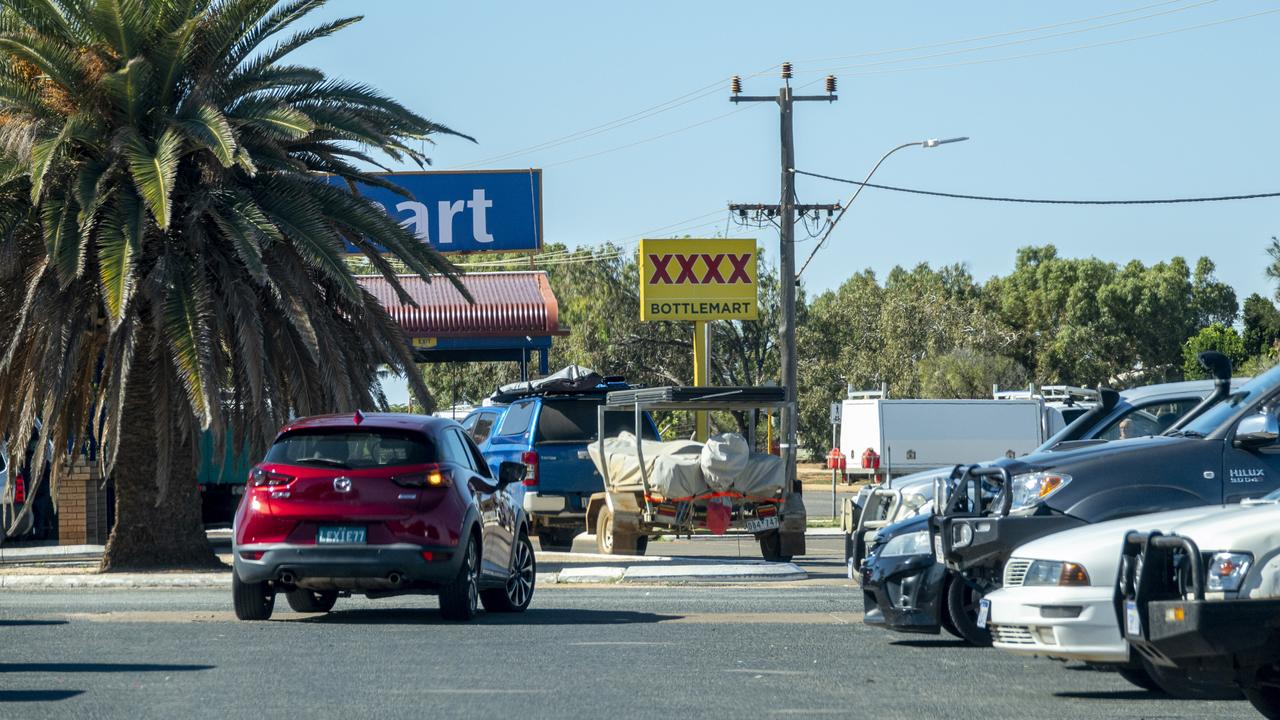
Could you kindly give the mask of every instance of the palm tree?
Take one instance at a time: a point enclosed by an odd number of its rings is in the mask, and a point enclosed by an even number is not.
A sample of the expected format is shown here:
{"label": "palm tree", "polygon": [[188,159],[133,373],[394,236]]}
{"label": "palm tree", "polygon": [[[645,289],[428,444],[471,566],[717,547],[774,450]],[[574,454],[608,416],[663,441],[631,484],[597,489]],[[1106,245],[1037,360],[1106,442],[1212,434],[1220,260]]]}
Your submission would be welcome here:
{"label": "palm tree", "polygon": [[359,286],[343,258],[345,238],[397,287],[389,255],[420,275],[441,271],[456,280],[452,266],[356,191],[357,184],[388,185],[360,168],[379,165],[378,158],[427,164],[424,147],[431,134],[459,135],[365,86],[331,79],[319,70],[285,63],[289,54],[360,19],[348,18],[285,34],[325,0],[5,0],[0,13],[0,324],[7,332],[0,354],[0,426],[19,439],[40,434],[36,465],[50,461],[44,450],[96,438],[99,463],[116,488],[116,523],[104,559],[104,569],[215,563],[201,528],[192,457],[198,432],[261,449],[288,416],[383,405],[375,371],[384,364],[408,376],[420,403],[430,403],[403,336],[376,300]]}

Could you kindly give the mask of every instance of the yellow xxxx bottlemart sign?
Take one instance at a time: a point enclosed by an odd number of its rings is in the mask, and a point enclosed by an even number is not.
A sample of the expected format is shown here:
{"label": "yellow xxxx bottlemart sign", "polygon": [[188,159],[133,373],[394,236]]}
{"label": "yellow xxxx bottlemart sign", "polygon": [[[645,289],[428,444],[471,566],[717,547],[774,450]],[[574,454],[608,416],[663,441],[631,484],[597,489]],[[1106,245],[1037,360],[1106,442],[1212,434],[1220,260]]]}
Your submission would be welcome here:
{"label": "yellow xxxx bottlemart sign", "polygon": [[642,321],[667,320],[757,320],[757,248],[755,239],[645,239],[640,242],[640,315]]}

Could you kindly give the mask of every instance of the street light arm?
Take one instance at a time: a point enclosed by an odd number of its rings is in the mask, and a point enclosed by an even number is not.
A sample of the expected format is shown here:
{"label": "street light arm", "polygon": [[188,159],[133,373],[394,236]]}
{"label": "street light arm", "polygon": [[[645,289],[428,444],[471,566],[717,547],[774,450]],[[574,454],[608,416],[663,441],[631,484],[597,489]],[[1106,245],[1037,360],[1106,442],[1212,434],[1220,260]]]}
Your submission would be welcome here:
{"label": "street light arm", "polygon": [[[798,280],[814,257],[824,244],[849,207],[885,160],[898,151],[912,146],[931,147],[928,143],[932,142],[936,145],[939,141],[934,140],[904,143],[886,152],[872,168],[862,183],[855,190],[850,198],[840,210],[823,236],[811,252],[796,274],[796,279]],[[952,142],[956,140],[948,140]]]}

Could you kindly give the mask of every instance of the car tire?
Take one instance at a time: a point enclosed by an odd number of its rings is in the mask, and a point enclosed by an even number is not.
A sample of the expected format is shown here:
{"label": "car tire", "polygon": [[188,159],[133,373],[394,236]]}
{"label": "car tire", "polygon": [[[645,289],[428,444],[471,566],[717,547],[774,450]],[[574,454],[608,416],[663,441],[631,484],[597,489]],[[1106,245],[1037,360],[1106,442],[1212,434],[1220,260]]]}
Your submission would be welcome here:
{"label": "car tire", "polygon": [[949,634],[958,639],[964,639],[960,632],[951,619],[950,614],[944,602],[939,608],[939,623],[941,628]]}
{"label": "car tire", "polygon": [[760,546],[761,554],[764,560],[771,562],[791,562],[792,556],[783,554],[781,548],[781,538],[780,533],[776,530],[771,530],[756,536]]}
{"label": "car tire", "polygon": [[991,635],[988,629],[977,627],[977,617],[979,602],[984,595],[957,575],[949,574],[946,592],[947,613],[959,637],[972,645],[979,647],[989,647],[992,643]]}
{"label": "car tire", "polygon": [[1257,684],[1244,689],[1244,695],[1256,710],[1269,720],[1280,720],[1280,686]]}
{"label": "car tire", "polygon": [[338,597],[338,591],[334,590],[326,591],[315,591],[304,589],[296,589],[286,593],[286,599],[291,609],[300,613],[326,613],[333,609]]}
{"label": "car tire", "polygon": [[453,581],[441,588],[439,595],[440,610],[445,619],[457,621],[469,621],[477,615],[479,606],[479,590],[478,585],[480,561],[480,548],[475,536],[471,535],[468,539],[458,571]]}
{"label": "car tire", "polygon": [[1137,687],[1148,691],[1157,692],[1161,691],[1159,687],[1148,672],[1142,667],[1121,667],[1117,671],[1120,676],[1131,684]]}
{"label": "car tire", "polygon": [[234,608],[237,619],[245,621],[265,621],[271,617],[276,598],[276,594],[268,582],[245,582],[240,579],[238,573],[233,570],[232,583]]}
{"label": "car tire", "polygon": [[1243,692],[1236,686],[1201,682],[1193,679],[1185,672],[1178,669],[1161,667],[1144,660],[1142,666],[1160,691],[1176,699],[1193,700],[1240,700]]}
{"label": "car tire", "polygon": [[543,551],[554,552],[571,552],[574,538],[579,534],[579,530],[560,528],[547,528],[539,531],[537,535],[540,547]]}
{"label": "car tire", "polygon": [[530,604],[536,586],[536,560],[532,544],[527,534],[521,532],[513,552],[512,563],[505,587],[482,590],[480,594],[480,599],[486,611],[508,613],[524,612]]}

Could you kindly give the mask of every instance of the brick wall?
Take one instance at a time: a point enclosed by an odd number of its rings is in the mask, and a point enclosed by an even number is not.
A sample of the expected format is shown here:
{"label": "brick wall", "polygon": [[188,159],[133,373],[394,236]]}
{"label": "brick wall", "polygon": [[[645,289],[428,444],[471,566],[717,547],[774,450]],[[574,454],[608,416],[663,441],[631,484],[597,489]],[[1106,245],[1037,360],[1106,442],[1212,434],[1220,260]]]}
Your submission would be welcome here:
{"label": "brick wall", "polygon": [[75,460],[65,469],[57,490],[58,524],[59,543],[63,545],[105,544],[109,530],[107,523],[107,495],[105,489],[100,489],[101,481],[97,465],[78,455]]}

